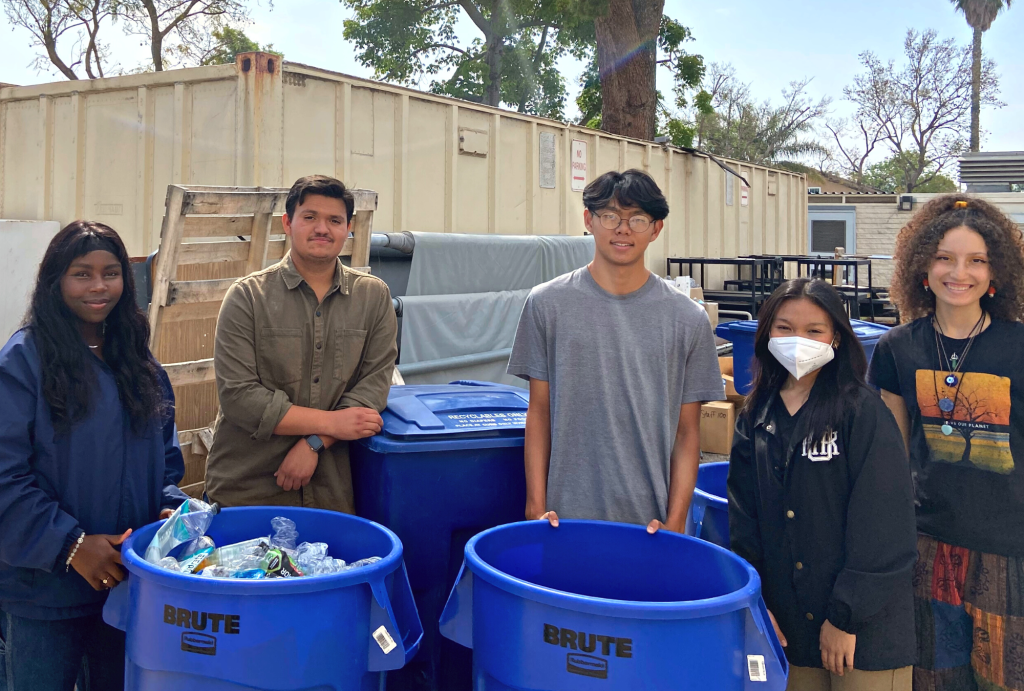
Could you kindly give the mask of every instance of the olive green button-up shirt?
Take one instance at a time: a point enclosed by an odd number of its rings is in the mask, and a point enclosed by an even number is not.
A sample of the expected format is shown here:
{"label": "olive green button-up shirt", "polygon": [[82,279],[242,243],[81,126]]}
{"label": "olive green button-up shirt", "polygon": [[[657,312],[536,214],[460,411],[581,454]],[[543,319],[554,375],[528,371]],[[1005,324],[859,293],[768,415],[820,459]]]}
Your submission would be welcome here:
{"label": "olive green button-up shirt", "polygon": [[300,437],[275,435],[273,431],[292,405],[327,410],[362,407],[383,411],[387,403],[397,352],[397,323],[388,286],[378,278],[349,269],[338,262],[333,284],[321,303],[297,270],[288,254],[280,263],[235,281],[223,300],[217,328],[214,357],[220,408],[207,465],[206,490],[210,498],[224,506],[261,505],[302,506],[354,513],[348,442],[340,440],[321,453],[317,469],[306,487],[286,492],[276,484],[275,472]]}

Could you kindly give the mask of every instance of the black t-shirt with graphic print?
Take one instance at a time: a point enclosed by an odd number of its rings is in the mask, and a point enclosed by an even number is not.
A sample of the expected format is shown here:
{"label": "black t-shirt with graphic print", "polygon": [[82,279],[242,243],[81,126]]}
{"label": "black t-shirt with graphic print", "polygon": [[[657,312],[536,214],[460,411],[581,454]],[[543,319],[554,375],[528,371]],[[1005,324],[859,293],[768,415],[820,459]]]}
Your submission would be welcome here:
{"label": "black t-shirt with graphic print", "polygon": [[957,382],[951,386],[945,381],[950,373],[945,358],[963,358],[968,341],[940,336],[945,356],[936,342],[936,332],[929,317],[890,330],[879,341],[871,362],[869,378],[877,387],[904,397],[911,425],[911,463],[916,479],[918,530],[949,544],[983,552],[1011,556],[1024,556],[1024,470],[1019,466],[1024,463],[1024,324],[996,320],[976,338],[961,366]]}

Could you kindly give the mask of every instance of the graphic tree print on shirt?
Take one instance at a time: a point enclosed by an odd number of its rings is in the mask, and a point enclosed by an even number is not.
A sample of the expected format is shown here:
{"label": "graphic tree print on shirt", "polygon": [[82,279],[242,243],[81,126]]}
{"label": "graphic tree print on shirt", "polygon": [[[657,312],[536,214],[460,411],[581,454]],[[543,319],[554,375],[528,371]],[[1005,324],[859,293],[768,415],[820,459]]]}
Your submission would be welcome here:
{"label": "graphic tree print on shirt", "polygon": [[[1013,471],[1014,463],[1009,444],[1010,402],[1010,378],[978,373],[964,373],[959,388],[947,386],[944,381],[947,373],[930,370],[917,370],[916,391],[927,443],[934,461],[969,465],[984,470],[1005,474]],[[956,403],[951,413],[943,413],[938,402],[945,397]],[[953,434],[947,436],[941,432],[942,425],[948,423],[953,429]]]}

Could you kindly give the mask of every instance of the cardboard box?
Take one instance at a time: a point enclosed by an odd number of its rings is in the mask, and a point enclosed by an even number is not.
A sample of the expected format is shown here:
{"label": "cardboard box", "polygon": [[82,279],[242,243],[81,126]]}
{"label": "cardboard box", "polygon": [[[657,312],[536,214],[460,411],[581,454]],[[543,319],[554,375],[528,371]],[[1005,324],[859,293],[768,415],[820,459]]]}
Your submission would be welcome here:
{"label": "cardboard box", "polygon": [[716,401],[704,404],[701,408],[701,421],[700,426],[701,448],[702,452],[728,455],[731,451],[733,437],[735,426],[735,405],[731,402]]}
{"label": "cardboard box", "polygon": [[704,306],[709,318],[713,332],[718,323],[718,314],[719,308],[718,303],[706,302]]}
{"label": "cardboard box", "polygon": [[726,396],[727,400],[736,404],[739,408],[745,403],[746,397],[735,389],[734,378],[733,357],[718,357],[719,364],[726,387]]}
{"label": "cardboard box", "polygon": [[702,288],[698,287],[690,287],[689,297],[694,301],[704,301],[704,296]]}

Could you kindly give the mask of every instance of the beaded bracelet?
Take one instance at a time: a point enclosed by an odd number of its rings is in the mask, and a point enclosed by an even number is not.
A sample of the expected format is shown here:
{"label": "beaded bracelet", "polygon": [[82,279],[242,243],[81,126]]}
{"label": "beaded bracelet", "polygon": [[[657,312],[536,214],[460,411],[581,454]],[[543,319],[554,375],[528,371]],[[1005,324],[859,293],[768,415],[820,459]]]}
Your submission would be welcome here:
{"label": "beaded bracelet", "polygon": [[66,572],[69,572],[71,563],[79,548],[83,542],[86,535],[83,530],[78,537],[66,561]]}

